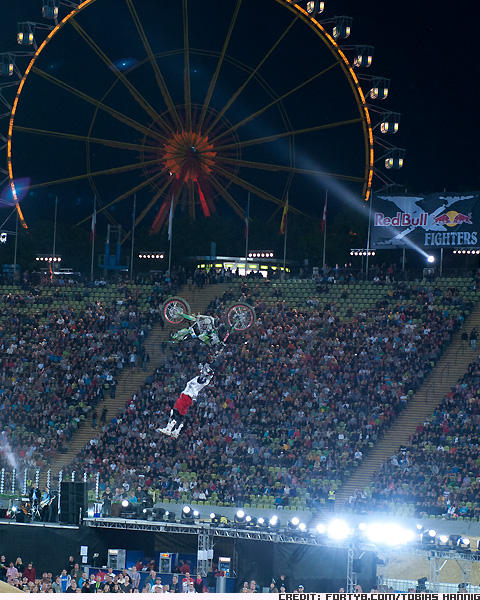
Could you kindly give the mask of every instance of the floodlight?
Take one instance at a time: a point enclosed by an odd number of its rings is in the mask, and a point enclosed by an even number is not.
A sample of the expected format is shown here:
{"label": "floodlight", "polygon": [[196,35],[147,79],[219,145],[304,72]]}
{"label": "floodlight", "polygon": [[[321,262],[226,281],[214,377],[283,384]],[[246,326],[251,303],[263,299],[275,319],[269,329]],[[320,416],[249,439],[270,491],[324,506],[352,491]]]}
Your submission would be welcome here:
{"label": "floodlight", "polygon": [[341,540],[347,538],[349,534],[349,529],[348,524],[344,521],[339,519],[335,519],[328,524],[327,529],[328,535],[333,539]]}
{"label": "floodlight", "polygon": [[449,542],[449,537],[446,535],[440,535],[439,537],[438,535],[437,544],[440,546],[448,546]]}
{"label": "floodlight", "polygon": [[424,531],[421,535],[422,542],[425,544],[433,544],[435,543],[436,531],[433,529],[429,529],[428,531]]}
{"label": "floodlight", "polygon": [[242,509],[238,509],[236,513],[234,519],[235,523],[244,523],[245,521],[245,513]]}
{"label": "floodlight", "polygon": [[278,515],[274,515],[270,518],[269,522],[269,526],[274,529],[276,529],[280,527],[280,521],[277,516]]}
{"label": "floodlight", "polygon": [[265,519],[264,517],[259,517],[257,520],[257,522],[258,526],[262,528],[266,528],[268,527],[268,523]]}
{"label": "floodlight", "polygon": [[466,537],[462,537],[458,540],[457,545],[457,551],[459,552],[466,553],[470,553],[470,539]]}
{"label": "floodlight", "polygon": [[289,521],[288,526],[288,528],[291,529],[295,530],[299,528],[300,520],[297,516],[295,516]]}
{"label": "floodlight", "polygon": [[374,523],[367,526],[365,530],[366,537],[372,542],[379,545],[394,546],[403,545],[413,540],[415,534],[410,530],[405,529],[398,524],[382,523]]}
{"label": "floodlight", "polygon": [[185,505],[182,510],[181,519],[182,522],[187,523],[193,523],[194,521],[194,514],[190,506],[186,505]]}

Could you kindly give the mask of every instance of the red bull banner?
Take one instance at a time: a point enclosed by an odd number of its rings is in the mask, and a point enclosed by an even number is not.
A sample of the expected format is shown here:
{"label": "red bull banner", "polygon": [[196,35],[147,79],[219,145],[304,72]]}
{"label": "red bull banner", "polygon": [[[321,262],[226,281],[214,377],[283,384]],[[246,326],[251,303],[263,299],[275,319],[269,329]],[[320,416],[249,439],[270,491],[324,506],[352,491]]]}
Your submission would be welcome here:
{"label": "red bull banner", "polygon": [[477,232],[480,227],[480,192],[464,194],[438,193],[421,196],[387,196],[379,195],[372,197],[371,248],[378,249],[418,247],[426,249],[434,247],[476,247],[480,245],[480,237]]}

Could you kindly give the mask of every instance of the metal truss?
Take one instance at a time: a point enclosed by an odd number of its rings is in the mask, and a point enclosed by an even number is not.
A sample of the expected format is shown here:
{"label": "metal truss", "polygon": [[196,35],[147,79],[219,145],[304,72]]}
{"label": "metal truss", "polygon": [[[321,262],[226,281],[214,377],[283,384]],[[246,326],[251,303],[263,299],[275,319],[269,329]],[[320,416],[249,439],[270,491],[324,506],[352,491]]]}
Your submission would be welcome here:
{"label": "metal truss", "polygon": [[349,546],[347,556],[347,587],[346,589],[347,593],[355,593],[355,587],[357,584],[357,575],[354,569],[354,561],[356,552],[354,546]]}
{"label": "metal truss", "polygon": [[165,532],[174,534],[209,535],[213,537],[218,537],[256,541],[264,541],[278,543],[291,543],[299,545],[304,545],[326,547],[346,548],[350,545],[344,541],[293,534],[282,531],[262,530],[253,530],[224,527],[219,527],[211,523],[190,524],[171,522],[152,522],[135,519],[97,518],[87,518],[82,521],[85,526],[97,528],[132,530],[140,531]]}
{"label": "metal truss", "polygon": [[205,529],[198,534],[197,569],[204,578],[212,565],[213,559],[213,550],[214,546],[213,541],[213,537]]}
{"label": "metal truss", "polygon": [[256,541],[264,541],[278,543],[288,543],[311,546],[337,548],[348,550],[353,549],[355,556],[352,555],[352,560],[364,552],[374,552],[387,563],[392,556],[406,555],[417,556],[432,559],[445,559],[457,561],[461,568],[467,563],[480,562],[480,555],[463,553],[448,549],[428,548],[417,546],[401,546],[394,548],[387,548],[356,539],[338,540],[307,535],[300,535],[286,531],[240,529],[236,527],[220,527],[214,524],[206,523],[188,524],[172,522],[153,522],[135,519],[101,518],[87,518],[82,521],[85,526],[98,528],[161,532],[176,534],[207,535],[214,537],[218,537]]}

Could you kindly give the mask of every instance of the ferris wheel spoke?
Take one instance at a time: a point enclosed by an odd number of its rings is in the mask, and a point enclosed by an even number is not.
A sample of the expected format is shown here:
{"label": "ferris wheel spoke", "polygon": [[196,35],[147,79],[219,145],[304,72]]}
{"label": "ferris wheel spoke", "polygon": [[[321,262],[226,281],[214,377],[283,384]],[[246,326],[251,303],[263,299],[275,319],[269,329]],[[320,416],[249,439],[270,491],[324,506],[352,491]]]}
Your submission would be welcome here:
{"label": "ferris wheel spoke", "polygon": [[[145,180],[136,186],[129,190],[125,192],[97,210],[97,214],[103,212],[115,204],[127,198],[132,196],[139,191],[145,187],[153,183],[161,174],[157,173],[150,178]],[[77,226],[82,224],[90,220],[91,215],[77,223]]]}
{"label": "ferris wheel spoke", "polygon": [[302,129],[284,132],[260,138],[256,138],[249,140],[240,141],[236,143],[221,145],[216,146],[217,151],[244,147],[268,143],[283,138],[301,135],[302,134],[329,129],[342,126],[351,125],[363,121],[360,117],[354,119],[325,124]]}
{"label": "ferris wheel spoke", "polygon": [[191,129],[192,118],[191,109],[191,98],[190,65],[189,33],[188,10],[188,0],[182,0],[183,14],[183,28],[184,50],[184,89],[185,111],[185,122],[189,132]]}
{"label": "ferris wheel spoke", "polygon": [[127,5],[131,14],[133,21],[143,45],[147,54],[148,59],[153,69],[157,83],[168,110],[175,123],[176,127],[181,128],[181,123],[177,111],[167,87],[164,79],[152,50],[149,42],[137,13],[134,7],[132,0],[126,0]]}
{"label": "ferris wheel spoke", "polygon": [[[94,180],[93,179],[89,181],[96,198],[97,206],[98,206],[102,207],[103,205],[98,189]],[[106,216],[108,221],[114,225],[117,225],[118,223],[115,218],[111,214],[107,212],[105,215]],[[88,217],[91,218],[92,214]],[[98,212],[99,208],[97,211]]]}
{"label": "ferris wheel spoke", "polygon": [[[135,227],[139,225],[139,224],[145,217],[159,199],[163,194],[170,183],[168,180],[162,187],[154,196],[148,204],[142,211],[135,221]],[[122,242],[123,244],[127,239],[131,237],[131,232],[129,232],[124,235]]]}
{"label": "ferris wheel spoke", "polygon": [[154,196],[150,202],[147,205],[136,219],[135,223],[136,227],[143,219],[148,213],[163,194],[167,188],[170,184],[170,181],[167,181]]}
{"label": "ferris wheel spoke", "polygon": [[195,218],[195,201],[194,186],[193,182],[190,182],[188,186],[189,208],[189,215],[190,219],[194,220]]}
{"label": "ferris wheel spoke", "polygon": [[341,64],[341,60],[340,58],[327,67],[313,76],[304,81],[281,96],[278,97],[268,104],[264,106],[241,121],[229,128],[224,130],[221,134],[212,140],[213,143],[225,136],[235,131],[246,124],[254,120],[265,112],[270,108],[278,104],[291,95],[297,92],[328,72],[335,67]]}
{"label": "ferris wheel spoke", "polygon": [[[273,203],[281,206],[285,205],[284,201],[274,196],[232,173],[222,168],[217,163],[216,167],[216,171],[223,175],[232,182],[238,185],[244,189],[256,195]],[[302,211],[297,209],[292,206],[289,206],[290,212],[303,215]]]}
{"label": "ferris wheel spoke", "polygon": [[230,194],[226,188],[212,175],[210,178],[212,185],[236,213],[239,216],[243,219],[245,218],[245,213],[241,206],[240,206]]}
{"label": "ferris wheel spoke", "polygon": [[73,17],[69,22],[77,32],[105,64],[109,68],[128,90],[135,100],[155,122],[159,122],[165,129],[171,132],[171,128],[160,116],[142,95],[115,65],[86,32],[76,21]]}
{"label": "ferris wheel spoke", "polygon": [[299,17],[297,15],[291,22],[273,45],[268,51],[255,68],[250,73],[245,81],[234,93],[222,109],[216,116],[216,117],[209,126],[205,133],[208,134],[223,117],[231,106],[233,104],[249,83],[255,76],[265,62],[274,51],[296,22]]}
{"label": "ferris wheel spoke", "polygon": [[34,66],[31,71],[36,74],[57,86],[80,98],[105,112],[109,114],[114,118],[128,126],[150,137],[154,137],[165,142],[166,138],[160,134],[148,128],[120,112],[110,107],[64,82],[41,70]]}
{"label": "ferris wheel spoke", "polygon": [[29,133],[35,135],[41,135],[75,141],[88,142],[105,146],[137,151],[143,151],[149,147],[145,145],[98,138],[94,138],[87,136],[83,136],[54,131],[44,130],[20,126],[14,126],[13,128],[15,132]]}
{"label": "ferris wheel spoke", "polygon": [[148,162],[141,162],[99,171],[70,177],[61,179],[34,184],[28,187],[30,190],[44,187],[52,185],[58,185],[78,181],[92,177],[104,176],[117,174],[134,170],[153,164],[157,164],[159,160],[153,160]]}
{"label": "ferris wheel spoke", "polygon": [[279,165],[249,161],[231,158],[222,158],[222,162],[244,167],[248,168],[269,171],[282,172],[327,177],[343,180],[357,182],[363,182],[365,178],[313,170],[305,169],[283,165]]}
{"label": "ferris wheel spoke", "polygon": [[209,107],[211,100],[225,56],[238,15],[242,1],[243,0],[237,0],[237,2],[230,24],[217,64],[216,68],[209,85],[198,123],[197,131],[201,131],[207,111]]}

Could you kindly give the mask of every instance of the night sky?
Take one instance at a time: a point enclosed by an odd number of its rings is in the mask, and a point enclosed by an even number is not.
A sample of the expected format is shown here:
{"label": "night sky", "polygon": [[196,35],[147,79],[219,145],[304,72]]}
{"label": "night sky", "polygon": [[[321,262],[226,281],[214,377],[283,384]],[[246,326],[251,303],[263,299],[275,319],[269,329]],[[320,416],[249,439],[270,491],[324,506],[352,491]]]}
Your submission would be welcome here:
{"label": "night sky", "polygon": [[[326,0],[324,18],[345,14],[353,17],[352,35],[343,44],[367,44],[375,47],[373,65],[365,73],[388,77],[391,81],[389,99],[377,107],[401,113],[400,133],[388,137],[388,141],[406,150],[405,166],[402,170],[388,173],[404,188],[413,193],[476,190],[480,188],[479,161],[476,144],[479,128],[476,76],[478,69],[478,60],[474,51],[475,28],[478,16],[471,2],[450,3],[444,2],[401,2],[338,0]],[[2,18],[0,22],[0,51],[20,50],[15,40],[18,20],[41,21],[41,0],[20,0],[2,8]],[[282,75],[271,78],[276,86],[289,85],[299,73],[307,73],[314,56],[307,40],[299,39],[290,66],[282,70],[279,57],[277,68]],[[243,22],[245,60],[268,36],[269,24]],[[328,137],[330,169],[339,171],[340,156],[349,157],[353,144],[340,132],[336,148]],[[304,117],[317,108],[311,98],[287,107],[297,127],[302,127]],[[42,102],[31,88],[31,96],[24,102],[22,118],[30,126],[47,127],[40,116],[28,122],[30,106],[42,114],[47,112],[38,109]],[[59,41],[56,52],[51,43],[49,61],[52,74],[65,77],[65,56]],[[90,193],[81,183],[74,190],[76,206],[79,215],[86,216],[90,207]],[[349,114],[350,108],[343,109],[343,103],[326,99],[317,109],[332,113],[331,119],[336,118],[335,109],[340,108]],[[255,124],[264,136],[279,126],[274,117]],[[272,192],[281,197],[285,182],[269,174]],[[78,172],[71,166],[82,159],[72,150],[71,160],[59,177]],[[105,14],[105,20],[92,26],[98,37],[97,42],[101,46],[102,29],[109,25],[109,17]],[[307,143],[302,148],[302,162],[308,166],[313,148]],[[93,86],[88,90],[98,98],[103,76],[101,68],[94,80],[98,85],[98,90]],[[116,161],[106,154],[98,159],[98,169]],[[141,48],[132,41],[132,56],[141,60]],[[309,184],[296,189],[297,197],[310,194]],[[120,29],[125,23],[115,22],[121,16],[111,14],[110,25]],[[41,190],[33,198],[43,198],[57,190]],[[240,109],[246,114],[255,107],[246,102]],[[70,46],[82,43],[72,33]],[[150,216],[151,221],[160,205],[156,204]],[[37,168],[40,173],[44,168],[39,157]],[[31,161],[32,153],[25,152],[25,160]],[[101,10],[102,0],[96,0],[97,10]],[[301,65],[302,49],[305,53],[305,64]],[[345,169],[357,170],[352,157],[352,165]],[[261,183],[261,175],[256,174],[255,183]],[[328,85],[336,86],[336,82],[327,80]],[[261,156],[252,155],[254,160],[262,160]],[[128,160],[122,158],[119,164],[127,164]],[[91,74],[87,65],[85,76]],[[319,54],[319,69],[323,59]],[[342,202],[341,193],[336,198]],[[111,56],[114,49],[108,48]],[[234,0],[223,0],[233,4]],[[31,173],[19,172],[23,176]],[[349,191],[357,192],[352,186]],[[138,135],[133,141],[140,141]]]}

